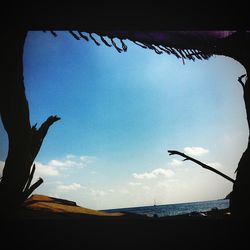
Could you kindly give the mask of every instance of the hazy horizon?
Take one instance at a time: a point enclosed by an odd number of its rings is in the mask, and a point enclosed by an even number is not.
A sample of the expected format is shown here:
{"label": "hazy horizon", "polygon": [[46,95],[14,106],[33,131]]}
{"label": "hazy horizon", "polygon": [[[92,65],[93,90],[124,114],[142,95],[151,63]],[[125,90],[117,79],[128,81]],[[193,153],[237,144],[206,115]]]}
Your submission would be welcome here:
{"label": "hazy horizon", "polygon": [[[221,199],[231,192],[233,184],[219,176],[189,161],[183,162],[181,157],[168,155],[167,150],[178,150],[214,167],[233,178],[240,158],[247,146],[248,132],[242,89],[236,79],[246,72],[242,65],[230,58],[222,56],[214,56],[207,60],[185,61],[185,64],[174,56],[165,54],[159,55],[150,50],[142,48],[126,40],[128,51],[120,54],[113,48],[109,48],[104,45],[96,46],[93,41],[75,40],[69,33],[61,31],[54,38],[49,32],[33,31],[28,33],[24,49],[24,78],[27,98],[29,103],[31,124],[41,124],[49,115],[57,115],[62,118],[50,128],[35,162],[37,167],[34,180],[41,176],[45,181],[34,193],[42,194],[76,201],[78,205],[100,210],[105,209],[153,205],[155,199],[158,205]],[[1,146],[0,151],[0,168],[2,168],[8,151],[7,135],[0,123]]]}

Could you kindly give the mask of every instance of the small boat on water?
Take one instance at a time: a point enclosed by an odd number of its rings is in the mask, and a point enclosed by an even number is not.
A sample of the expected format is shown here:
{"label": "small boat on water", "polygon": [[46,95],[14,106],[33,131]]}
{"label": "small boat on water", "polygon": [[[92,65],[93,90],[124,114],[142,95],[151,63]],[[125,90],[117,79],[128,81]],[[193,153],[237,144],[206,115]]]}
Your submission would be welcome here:
{"label": "small boat on water", "polygon": [[[153,215],[154,218],[158,218],[158,215],[156,211],[154,211],[155,213]],[[155,198],[154,200],[154,210],[155,210],[157,206],[156,203]]]}

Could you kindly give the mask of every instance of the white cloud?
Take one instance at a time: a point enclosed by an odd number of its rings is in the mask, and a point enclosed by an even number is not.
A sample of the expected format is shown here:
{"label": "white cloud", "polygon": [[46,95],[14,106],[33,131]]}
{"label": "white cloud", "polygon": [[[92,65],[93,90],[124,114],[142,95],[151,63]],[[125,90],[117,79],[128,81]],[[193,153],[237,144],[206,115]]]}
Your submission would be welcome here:
{"label": "white cloud", "polygon": [[64,167],[65,165],[65,163],[61,161],[57,160],[52,160],[49,162],[49,166],[50,165],[57,167]]}
{"label": "white cloud", "polygon": [[123,188],[120,190],[120,193],[124,194],[128,194],[129,192],[127,189]]}
{"label": "white cloud", "polygon": [[172,187],[174,183],[174,185],[179,181],[176,179],[172,179],[165,181],[161,181],[157,183],[157,186],[160,187],[169,188],[171,185]]}
{"label": "white cloud", "polygon": [[66,167],[72,167],[77,166],[81,166],[81,163],[75,161],[69,160],[67,160],[64,162]]}
{"label": "white cloud", "polygon": [[129,182],[128,184],[131,186],[141,186],[142,184],[143,183],[135,182]]}
{"label": "white cloud", "polygon": [[76,156],[72,154],[67,154],[69,155],[66,155],[65,159],[61,160],[54,159],[49,162],[48,165],[49,165],[63,169],[66,169],[72,167],[78,167],[83,168],[87,166],[89,164],[93,162],[96,158],[97,157],[91,156],[84,156],[76,157]]}
{"label": "white cloud", "polygon": [[71,183],[73,184],[65,185],[61,185],[57,186],[57,190],[58,189],[62,191],[75,191],[81,188],[84,188],[78,183]]}
{"label": "white cloud", "polygon": [[[41,162],[34,162],[36,167],[34,179],[37,179],[38,177],[49,176],[58,176],[59,174],[58,170],[53,166],[48,165],[40,163]],[[2,176],[2,173],[5,162],[1,161],[0,162],[0,176]]]}
{"label": "white cloud", "polygon": [[58,170],[53,166],[49,165],[46,165],[39,162],[35,162],[36,168],[36,175],[40,177],[41,176],[58,176],[59,174]]}
{"label": "white cloud", "polygon": [[90,156],[82,155],[84,156],[80,156],[80,160],[85,163],[90,163],[94,161],[95,159],[96,161],[96,157],[94,156]]}
{"label": "white cloud", "polygon": [[57,167],[70,167],[81,166],[82,164],[78,162],[70,160],[66,159],[68,160],[59,161],[61,160],[52,160],[49,162],[49,166],[50,165]]}
{"label": "white cloud", "polygon": [[161,176],[165,177],[169,177],[168,178],[173,176],[174,174],[174,172],[173,171],[169,169],[157,168],[150,172],[140,173],[134,173],[132,174],[134,178],[139,179],[151,179],[156,178]]}
{"label": "white cloud", "polygon": [[177,159],[172,159],[170,163],[171,166],[178,166],[184,164],[182,163],[184,162]]}
{"label": "white cloud", "polygon": [[169,183],[167,182],[159,182],[157,185],[157,186],[165,188],[168,188],[169,187]]}
{"label": "white cloud", "polygon": [[192,156],[200,156],[208,153],[209,151],[210,150],[200,147],[185,147],[184,150],[185,153]]}
{"label": "white cloud", "polygon": [[[72,154],[67,154],[64,159],[61,160],[55,159],[50,160],[47,164],[45,164],[37,161],[33,163],[37,164],[36,165],[36,169],[34,179],[39,178],[37,177],[52,176],[58,176],[60,171],[62,170],[66,170],[72,167],[84,168],[85,167],[96,159],[96,157],[92,156],[82,156],[78,157]],[[2,176],[2,172],[4,167],[5,162],[4,161],[0,161],[0,176]]]}
{"label": "white cloud", "polygon": [[91,195],[92,195],[96,197],[99,196],[103,196],[107,195],[107,192],[102,190],[95,190],[93,189],[90,191]]}
{"label": "white cloud", "polygon": [[142,188],[145,190],[147,190],[148,191],[152,189],[148,186],[144,185]]}
{"label": "white cloud", "polygon": [[56,193],[48,193],[47,195],[50,197],[59,198],[61,197]]}
{"label": "white cloud", "polygon": [[[84,156],[76,157],[76,156],[72,154],[67,154],[64,160],[53,159],[51,160],[46,164],[39,162],[35,162],[36,165],[35,178],[46,176],[58,176],[60,170],[64,170],[73,167],[77,167],[82,168],[86,167],[89,163],[93,162],[96,158],[97,157],[91,156]],[[4,161],[0,161],[0,176],[2,176],[2,173],[5,162]]]}
{"label": "white cloud", "polygon": [[66,159],[72,159],[76,157],[76,156],[72,154],[68,154],[67,156],[66,154]]}

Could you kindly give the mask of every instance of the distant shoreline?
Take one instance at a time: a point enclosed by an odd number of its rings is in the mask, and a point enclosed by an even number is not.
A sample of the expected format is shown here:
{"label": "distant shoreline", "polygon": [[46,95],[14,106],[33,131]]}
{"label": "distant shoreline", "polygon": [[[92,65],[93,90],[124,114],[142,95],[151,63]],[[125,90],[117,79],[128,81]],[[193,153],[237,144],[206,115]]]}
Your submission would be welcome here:
{"label": "distant shoreline", "polygon": [[102,210],[100,211],[113,213],[115,212],[132,213],[142,215],[146,215],[149,217],[160,217],[173,216],[185,214],[190,214],[194,215],[196,212],[196,214],[201,213],[201,215],[205,216],[204,214],[209,212],[209,211],[213,209],[213,210],[217,209],[219,210],[224,209],[228,209],[229,207],[229,200],[225,199],[219,199],[215,200],[203,201],[192,202],[178,203],[174,204],[156,205],[149,206],[133,207],[124,208],[108,209]]}
{"label": "distant shoreline", "polygon": [[125,209],[131,209],[139,207],[147,207],[158,206],[179,205],[191,203],[209,202],[215,201],[228,200],[230,199],[227,198],[221,198],[219,199],[212,200],[196,201],[184,202],[176,203],[172,203],[151,205],[136,206],[130,207],[121,207],[115,208],[103,209],[97,210],[100,211],[105,211],[116,210],[120,209],[118,210]]}
{"label": "distant shoreline", "polygon": [[[184,203],[161,205],[146,206],[106,210],[96,210],[83,207],[77,205],[76,202],[42,195],[33,195],[27,200],[26,200],[22,208],[13,214],[9,214],[7,218],[22,219],[20,220],[33,219],[73,219],[102,218],[100,217],[107,218],[146,218],[150,219],[155,218],[168,218],[173,217],[177,218],[194,217],[208,217],[229,216],[229,201],[224,199],[208,201]],[[4,219],[4,214],[0,216]]]}

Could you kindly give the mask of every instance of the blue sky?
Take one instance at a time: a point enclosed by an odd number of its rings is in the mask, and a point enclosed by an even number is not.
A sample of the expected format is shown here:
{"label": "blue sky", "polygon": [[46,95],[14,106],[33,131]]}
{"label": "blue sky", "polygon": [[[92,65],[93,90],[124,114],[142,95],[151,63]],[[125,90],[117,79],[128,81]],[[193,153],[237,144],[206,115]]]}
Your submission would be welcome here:
{"label": "blue sky", "polygon": [[[51,127],[36,159],[37,167],[36,178],[43,177],[45,183],[35,191],[39,193],[74,200],[80,205],[96,209],[152,205],[155,199],[157,204],[163,204],[216,199],[222,198],[232,190],[232,183],[190,162],[182,162],[180,157],[168,156],[167,149],[173,149],[184,152],[202,161],[235,178],[234,170],[247,144],[248,133],[241,86],[237,81],[237,77],[245,73],[244,68],[233,59],[221,56],[214,56],[206,61],[182,61],[166,54],[159,55],[150,50],[146,50],[126,40],[128,51],[120,54],[113,48],[109,48],[104,45],[96,46],[93,41],[75,40],[68,32],[58,32],[56,39],[49,32],[28,32],[24,50],[24,75],[27,98],[29,102],[31,123],[40,125],[49,115],[57,115],[63,118]],[[1,139],[0,162],[2,166],[7,153],[7,138],[1,123],[0,132]]]}

